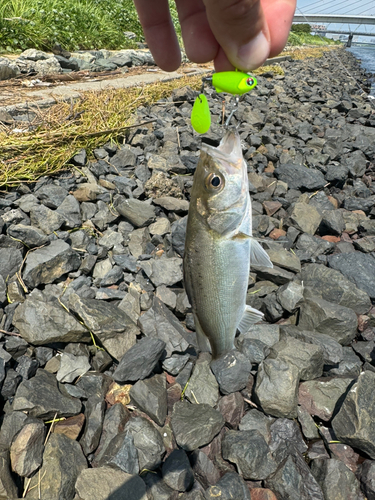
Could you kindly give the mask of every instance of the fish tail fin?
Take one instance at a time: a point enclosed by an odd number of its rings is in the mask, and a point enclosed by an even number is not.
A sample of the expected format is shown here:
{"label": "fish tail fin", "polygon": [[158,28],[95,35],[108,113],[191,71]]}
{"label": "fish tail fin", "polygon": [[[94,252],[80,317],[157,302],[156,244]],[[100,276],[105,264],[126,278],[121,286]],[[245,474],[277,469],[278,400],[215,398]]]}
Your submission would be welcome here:
{"label": "fish tail fin", "polygon": [[244,333],[248,332],[251,326],[256,323],[263,319],[263,313],[256,309],[246,304],[244,313],[242,318],[238,326],[238,330],[242,333]]}

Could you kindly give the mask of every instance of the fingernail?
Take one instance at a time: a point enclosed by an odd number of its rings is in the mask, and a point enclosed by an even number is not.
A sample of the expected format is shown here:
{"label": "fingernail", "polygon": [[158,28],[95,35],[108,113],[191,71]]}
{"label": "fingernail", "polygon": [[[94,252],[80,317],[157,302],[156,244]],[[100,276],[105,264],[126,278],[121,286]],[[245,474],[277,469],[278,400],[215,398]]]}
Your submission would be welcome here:
{"label": "fingernail", "polygon": [[270,44],[262,31],[258,35],[245,45],[240,47],[237,53],[237,57],[241,65],[238,69],[246,70],[250,70],[255,69],[262,65],[267,58],[269,54],[270,50]]}

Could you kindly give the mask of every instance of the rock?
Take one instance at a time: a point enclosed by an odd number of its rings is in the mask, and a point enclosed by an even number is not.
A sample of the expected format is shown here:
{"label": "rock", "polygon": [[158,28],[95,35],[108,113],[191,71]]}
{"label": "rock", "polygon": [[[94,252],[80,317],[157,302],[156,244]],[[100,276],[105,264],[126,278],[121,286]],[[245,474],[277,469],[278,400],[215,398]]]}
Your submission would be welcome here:
{"label": "rock", "polygon": [[315,423],[308,411],[302,406],[298,406],[297,410],[298,414],[298,421],[301,427],[303,434],[307,440],[314,440],[319,438],[319,434]]}
{"label": "rock", "polygon": [[178,257],[166,258],[161,257],[161,258],[152,259],[141,263],[141,267],[156,287],[162,285],[171,286],[181,281],[183,277],[182,268],[182,259]]}
{"label": "rock", "polygon": [[28,49],[24,51],[19,55],[19,59],[23,59],[35,61],[44,60],[48,59],[48,54],[42,51],[35,49]]}
{"label": "rock", "polygon": [[323,217],[319,227],[319,233],[322,235],[336,235],[341,236],[341,235],[345,228],[345,222],[343,216],[341,212],[337,210],[324,210],[322,213]]}
{"label": "rock", "polygon": [[361,485],[361,488],[365,495],[368,500],[375,500],[375,462],[371,460],[365,460],[359,468],[358,473]]}
{"label": "rock", "polygon": [[174,490],[181,491],[185,491],[190,489],[194,481],[194,475],[190,465],[189,460],[184,450],[174,450],[165,461],[162,468],[163,481]]}
{"label": "rock", "polygon": [[111,441],[124,430],[125,425],[129,418],[129,412],[122,403],[114,403],[105,413],[99,445],[95,453],[95,458],[92,463],[95,468],[101,461],[102,457],[106,454],[107,450],[111,451],[110,445]]}
{"label": "rock", "polygon": [[329,459],[317,459],[312,461],[311,471],[314,476],[321,487],[324,495],[325,500],[366,500],[360,489],[360,484],[353,472],[348,469],[343,462],[334,458]]}
{"label": "rock", "polygon": [[60,366],[58,371],[56,375],[57,381],[64,383],[71,383],[78,377],[90,370],[90,364],[86,356],[75,356],[69,353],[62,353],[60,360]]}
{"label": "rock", "polygon": [[81,318],[88,329],[94,333],[98,338],[110,355],[116,359],[120,359],[136,342],[136,335],[139,334],[139,330],[135,324],[125,312],[112,303],[94,299],[86,299],[78,296],[77,294],[71,293],[69,297],[69,307]]}
{"label": "rock", "polygon": [[16,436],[11,445],[10,450],[10,455],[12,470],[22,477],[29,476],[39,468],[42,463],[42,458],[44,447],[45,427],[43,422],[36,420],[25,423],[27,424],[25,425]]}
{"label": "rock", "polygon": [[80,441],[83,451],[87,455],[95,451],[98,446],[100,437],[102,430],[105,406],[105,402],[103,398],[94,395],[94,396],[89,397],[85,405],[85,423],[84,432]]}
{"label": "rock", "polygon": [[138,452],[139,468],[142,472],[143,469],[155,470],[161,463],[161,459],[165,452],[165,449],[161,435],[159,432],[149,421],[142,417],[134,417],[129,420],[125,426],[124,431],[130,433],[134,440],[134,444]]}
{"label": "rock", "polygon": [[30,248],[38,247],[45,245],[48,241],[47,236],[38,228],[21,224],[16,224],[10,226],[7,231],[8,235],[12,237],[21,241]]}
{"label": "rock", "polygon": [[277,299],[280,304],[282,308],[290,313],[292,313],[302,304],[303,300],[303,286],[293,281],[286,284],[279,288],[276,294]]}
{"label": "rock", "polygon": [[288,184],[289,189],[298,189],[310,191],[318,190],[324,187],[326,183],[326,181],[323,175],[319,170],[311,168],[307,168],[303,165],[287,164],[281,164],[274,172],[276,177],[282,181]]}
{"label": "rock", "polygon": [[218,408],[224,418],[226,423],[229,427],[233,429],[237,429],[244,412],[244,400],[239,392],[236,392],[222,397],[218,404]]}
{"label": "rock", "polygon": [[356,383],[349,390],[339,411],[332,421],[332,426],[338,440],[339,440],[367,454],[373,459],[375,458],[374,422],[372,417],[375,406],[375,400],[372,388],[375,380],[375,373],[369,371],[365,371],[360,374]]}
{"label": "rock", "polygon": [[159,474],[153,473],[148,472],[144,474],[143,473],[142,478],[146,485],[147,494],[149,499],[155,499],[166,500],[173,499],[173,497],[178,495],[178,493],[170,488],[162,479]]}
{"label": "rock", "polygon": [[259,432],[264,438],[268,445],[271,437],[270,431],[270,427],[274,419],[271,417],[266,415],[260,411],[255,409],[253,409],[245,413],[239,425],[240,431],[246,431],[255,430]]}
{"label": "rock", "polygon": [[199,404],[204,403],[214,407],[219,399],[219,386],[215,377],[210,368],[210,355],[203,352],[197,360],[185,391],[185,395],[192,404]]}
{"label": "rock", "polygon": [[257,429],[247,431],[228,431],[225,435],[222,444],[222,450],[223,458],[235,463],[239,472],[245,479],[262,480],[266,478],[276,470],[277,465],[272,456],[269,447],[264,438]]}
{"label": "rock", "polygon": [[352,309],[358,314],[365,314],[371,307],[371,302],[369,297],[366,292],[358,288],[338,271],[318,264],[308,264],[302,268],[301,278],[305,288],[311,289],[316,295],[320,295],[323,299]]}
{"label": "rock", "polygon": [[64,200],[59,206],[56,211],[56,212],[61,214],[65,220],[65,226],[69,228],[76,228],[82,226],[82,218],[79,203],[73,195],[68,195]]}
{"label": "rock", "polygon": [[263,323],[258,324],[252,325],[247,333],[243,335],[243,339],[244,338],[252,339],[261,341],[268,346],[271,347],[278,342],[280,337],[279,326],[275,324],[271,325]]}
{"label": "rock", "polygon": [[132,475],[106,466],[94,469],[87,469],[81,472],[76,483],[76,490],[81,500],[122,500],[126,498],[126,500],[147,500],[146,486],[142,479],[136,475]]}
{"label": "rock", "polygon": [[298,451],[301,455],[307,452],[307,446],[304,441],[298,424],[294,421],[287,419],[277,419],[270,425],[270,431],[271,437],[269,445],[271,451],[274,458],[278,464],[289,455],[294,454]]}
{"label": "rock", "polygon": [[322,217],[316,208],[310,205],[302,203],[296,203],[293,210],[291,214],[291,221],[293,226],[294,224],[296,228],[305,233],[312,235],[314,235],[321,222]]}
{"label": "rock", "polygon": [[166,210],[174,212],[179,214],[188,212],[189,206],[189,202],[185,200],[178,199],[171,196],[166,196],[164,197],[154,198],[153,203],[162,207]]}
{"label": "rock", "polygon": [[65,218],[60,214],[44,205],[34,205],[30,211],[30,215],[31,225],[41,229],[44,233],[48,235],[59,229],[65,223]]}
{"label": "rock", "polygon": [[109,444],[105,452],[97,463],[97,465],[102,466],[108,465],[109,466],[123,471],[130,474],[138,474],[139,472],[138,452],[134,444],[134,439],[132,434],[128,431],[120,433],[113,438]]}
{"label": "rock", "polygon": [[56,240],[51,242],[49,246],[38,249],[31,253],[27,256],[23,275],[23,279],[27,286],[34,288],[41,284],[46,284],[51,283],[68,272],[77,270],[80,266],[81,262],[78,253],[72,250],[70,246],[65,242],[60,240]]}
{"label": "rock", "polygon": [[255,389],[255,395],[264,412],[276,417],[287,418],[296,418],[297,414],[297,405],[299,374],[299,367],[288,363],[282,359],[267,359],[259,365]]}
{"label": "rock", "polygon": [[164,217],[159,217],[155,222],[149,226],[149,230],[151,235],[157,235],[162,236],[170,232],[171,230],[171,225],[168,219]]}
{"label": "rock", "polygon": [[56,299],[49,302],[46,301],[46,295],[34,290],[29,296],[24,303],[20,304],[15,311],[13,318],[13,323],[25,340],[34,345],[42,345],[57,342],[90,342],[91,338],[88,330],[73,317],[60,305]]}
{"label": "rock", "polygon": [[282,285],[292,281],[296,276],[292,273],[282,269],[277,266],[272,267],[274,268],[252,266],[251,271],[256,273],[258,280],[263,280],[270,281],[278,285]]}
{"label": "rock", "polygon": [[5,281],[11,277],[17,272],[18,272],[21,266],[23,259],[21,251],[14,249],[12,250],[8,248],[0,248],[0,275]]}
{"label": "rock", "polygon": [[155,208],[151,205],[149,203],[138,200],[134,198],[126,199],[119,198],[119,202],[115,204],[115,209],[133,225],[138,228],[146,226],[150,224],[155,218]]}
{"label": "rock", "polygon": [[25,413],[17,411],[12,411],[4,415],[0,431],[0,450],[5,450],[9,451],[13,439],[24,426],[25,422],[28,417]]}
{"label": "rock", "polygon": [[337,410],[336,407],[344,398],[350,385],[354,382],[354,378],[335,378],[325,377],[321,379],[311,380],[301,383],[299,389],[299,403],[311,416],[316,416],[325,421],[329,421]]}
{"label": "rock", "polygon": [[18,364],[15,371],[21,375],[23,379],[29,379],[35,375],[36,371],[39,366],[39,362],[35,359],[31,359],[26,355],[22,355],[24,356],[19,357],[17,361],[18,361]]}
{"label": "rock", "polygon": [[[41,487],[44,496],[50,500],[74,499],[76,481],[81,472],[87,468],[87,462],[79,444],[66,436],[52,433],[45,447],[43,458],[43,464],[40,470],[40,478],[44,478]],[[39,498],[38,489],[39,474],[35,474],[31,480],[26,498],[34,500]]]}
{"label": "rock", "polygon": [[220,413],[206,404],[193,405],[183,401],[175,403],[171,419],[171,425],[177,444],[186,451],[191,451],[207,444],[219,433],[224,424],[224,419]]}
{"label": "rock", "polygon": [[13,410],[18,411],[27,411],[29,416],[47,420],[52,419],[56,414],[56,418],[67,417],[79,414],[81,410],[81,402],[77,399],[69,397],[58,384],[55,376],[42,369],[38,369],[36,375],[29,380],[22,381],[17,390],[13,403]]}
{"label": "rock", "polygon": [[80,434],[82,430],[85,420],[84,414],[82,413],[76,416],[70,417],[55,424],[52,432],[59,434],[63,434],[71,439],[76,440]]}
{"label": "rock", "polygon": [[147,228],[142,228],[133,231],[130,235],[130,240],[128,244],[129,251],[134,258],[138,259],[141,255],[146,253],[147,244],[151,241],[149,232]]}
{"label": "rock", "polygon": [[[234,473],[230,472],[224,475],[214,486],[210,486],[206,492],[205,497],[206,500],[216,499],[218,497],[222,500],[229,500],[234,499],[249,500],[251,499],[249,490],[245,481],[238,475]],[[197,496],[197,500],[199,500]]]}
{"label": "rock", "polygon": [[273,264],[288,271],[297,273],[301,271],[301,265],[300,261],[297,256],[283,248],[279,245],[272,244],[271,248],[266,251],[270,259]]}
{"label": "rock", "polygon": [[153,419],[158,425],[163,426],[167,415],[167,400],[166,379],[164,374],[157,374],[152,377],[144,380],[140,380],[134,384],[130,390],[130,397],[137,407]]}
{"label": "rock", "polygon": [[322,490],[312,474],[308,466],[301,455],[290,455],[279,465],[278,469],[265,480],[265,486],[273,491],[280,500],[294,499],[303,500],[325,500]]}
{"label": "rock", "polygon": [[246,387],[250,374],[251,368],[251,364],[244,354],[236,350],[233,350],[217,359],[211,363],[211,368],[218,382],[220,389],[223,394],[229,394],[233,392],[239,391]]}
{"label": "rock", "polygon": [[299,328],[326,334],[331,336],[342,345],[347,345],[355,338],[357,331],[357,317],[353,310],[327,301],[318,297],[311,297],[302,304],[300,311]]}
{"label": "rock", "polygon": [[371,299],[375,299],[375,258],[371,255],[360,252],[354,252],[352,253],[346,253],[333,255],[328,258],[328,263],[330,267],[339,271],[358,287],[361,290],[367,293]]}
{"label": "rock", "polygon": [[12,477],[10,469],[10,463],[9,452],[6,450],[0,450],[0,495],[2,500],[12,500],[18,498],[18,489],[15,484]]}
{"label": "rock", "polygon": [[56,57],[52,56],[44,60],[37,60],[34,67],[36,72],[39,76],[43,76],[53,74],[61,73],[62,69]]}
{"label": "rock", "polygon": [[166,344],[162,340],[153,338],[144,338],[139,341],[123,355],[118,366],[113,374],[113,378],[117,381],[121,382],[130,381],[135,381],[146,378],[151,373],[164,351]]}
{"label": "rock", "polygon": [[189,346],[189,344],[185,338],[188,334],[174,315],[157,297],[154,297],[153,303],[151,308],[140,316],[138,323],[141,329],[142,333],[148,337],[158,338],[165,342],[165,348],[168,357],[177,352],[185,352]]}
{"label": "rock", "polygon": [[178,220],[173,223],[171,227],[172,231],[172,244],[175,251],[182,257],[184,256],[185,241],[187,222],[187,215]]}
{"label": "rock", "polygon": [[16,76],[20,74],[20,71],[16,63],[13,62],[6,58],[2,57],[0,57],[0,81],[5,80],[16,77]]}

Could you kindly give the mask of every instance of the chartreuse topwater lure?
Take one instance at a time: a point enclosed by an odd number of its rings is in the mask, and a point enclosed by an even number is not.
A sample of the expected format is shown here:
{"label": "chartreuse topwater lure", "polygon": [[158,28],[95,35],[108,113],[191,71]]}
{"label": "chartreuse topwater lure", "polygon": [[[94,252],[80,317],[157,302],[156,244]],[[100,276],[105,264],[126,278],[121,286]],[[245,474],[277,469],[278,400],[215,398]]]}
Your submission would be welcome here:
{"label": "chartreuse topwater lure", "polygon": [[[211,119],[209,105],[206,97],[203,93],[204,85],[205,82],[210,81],[217,92],[225,92],[237,96],[241,95],[253,89],[257,84],[256,78],[246,73],[239,71],[228,71],[226,72],[222,72],[214,73],[211,78],[204,78],[201,92],[195,100],[192,111],[191,118],[191,122],[194,129],[197,133],[204,134],[209,130],[211,123]],[[231,117],[233,113],[229,116]]]}

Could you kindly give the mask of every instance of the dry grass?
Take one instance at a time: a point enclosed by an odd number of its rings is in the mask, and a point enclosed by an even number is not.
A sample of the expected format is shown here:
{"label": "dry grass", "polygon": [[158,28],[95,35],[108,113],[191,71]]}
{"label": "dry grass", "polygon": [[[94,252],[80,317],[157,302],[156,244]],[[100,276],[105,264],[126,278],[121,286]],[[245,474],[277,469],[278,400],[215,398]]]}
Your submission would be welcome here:
{"label": "dry grass", "polygon": [[335,45],[322,45],[320,46],[297,46],[289,47],[283,51],[282,55],[290,56],[296,60],[301,60],[309,58],[321,58],[325,52],[333,50],[341,50],[341,46]]}
{"label": "dry grass", "polygon": [[38,119],[39,125],[32,131],[18,134],[6,130],[0,131],[0,188],[9,187],[16,185],[22,182],[34,182],[41,176],[55,174],[67,168],[67,163],[81,148],[85,148],[89,154],[96,147],[110,140],[116,140],[126,134],[126,128],[136,123],[136,119],[134,114],[138,107],[149,105],[169,96],[174,89],[188,85],[197,90],[201,87],[201,76],[189,76],[176,80],[127,89],[107,90],[99,92],[84,92],[80,100],[74,103],[59,103],[43,113],[39,113]]}

